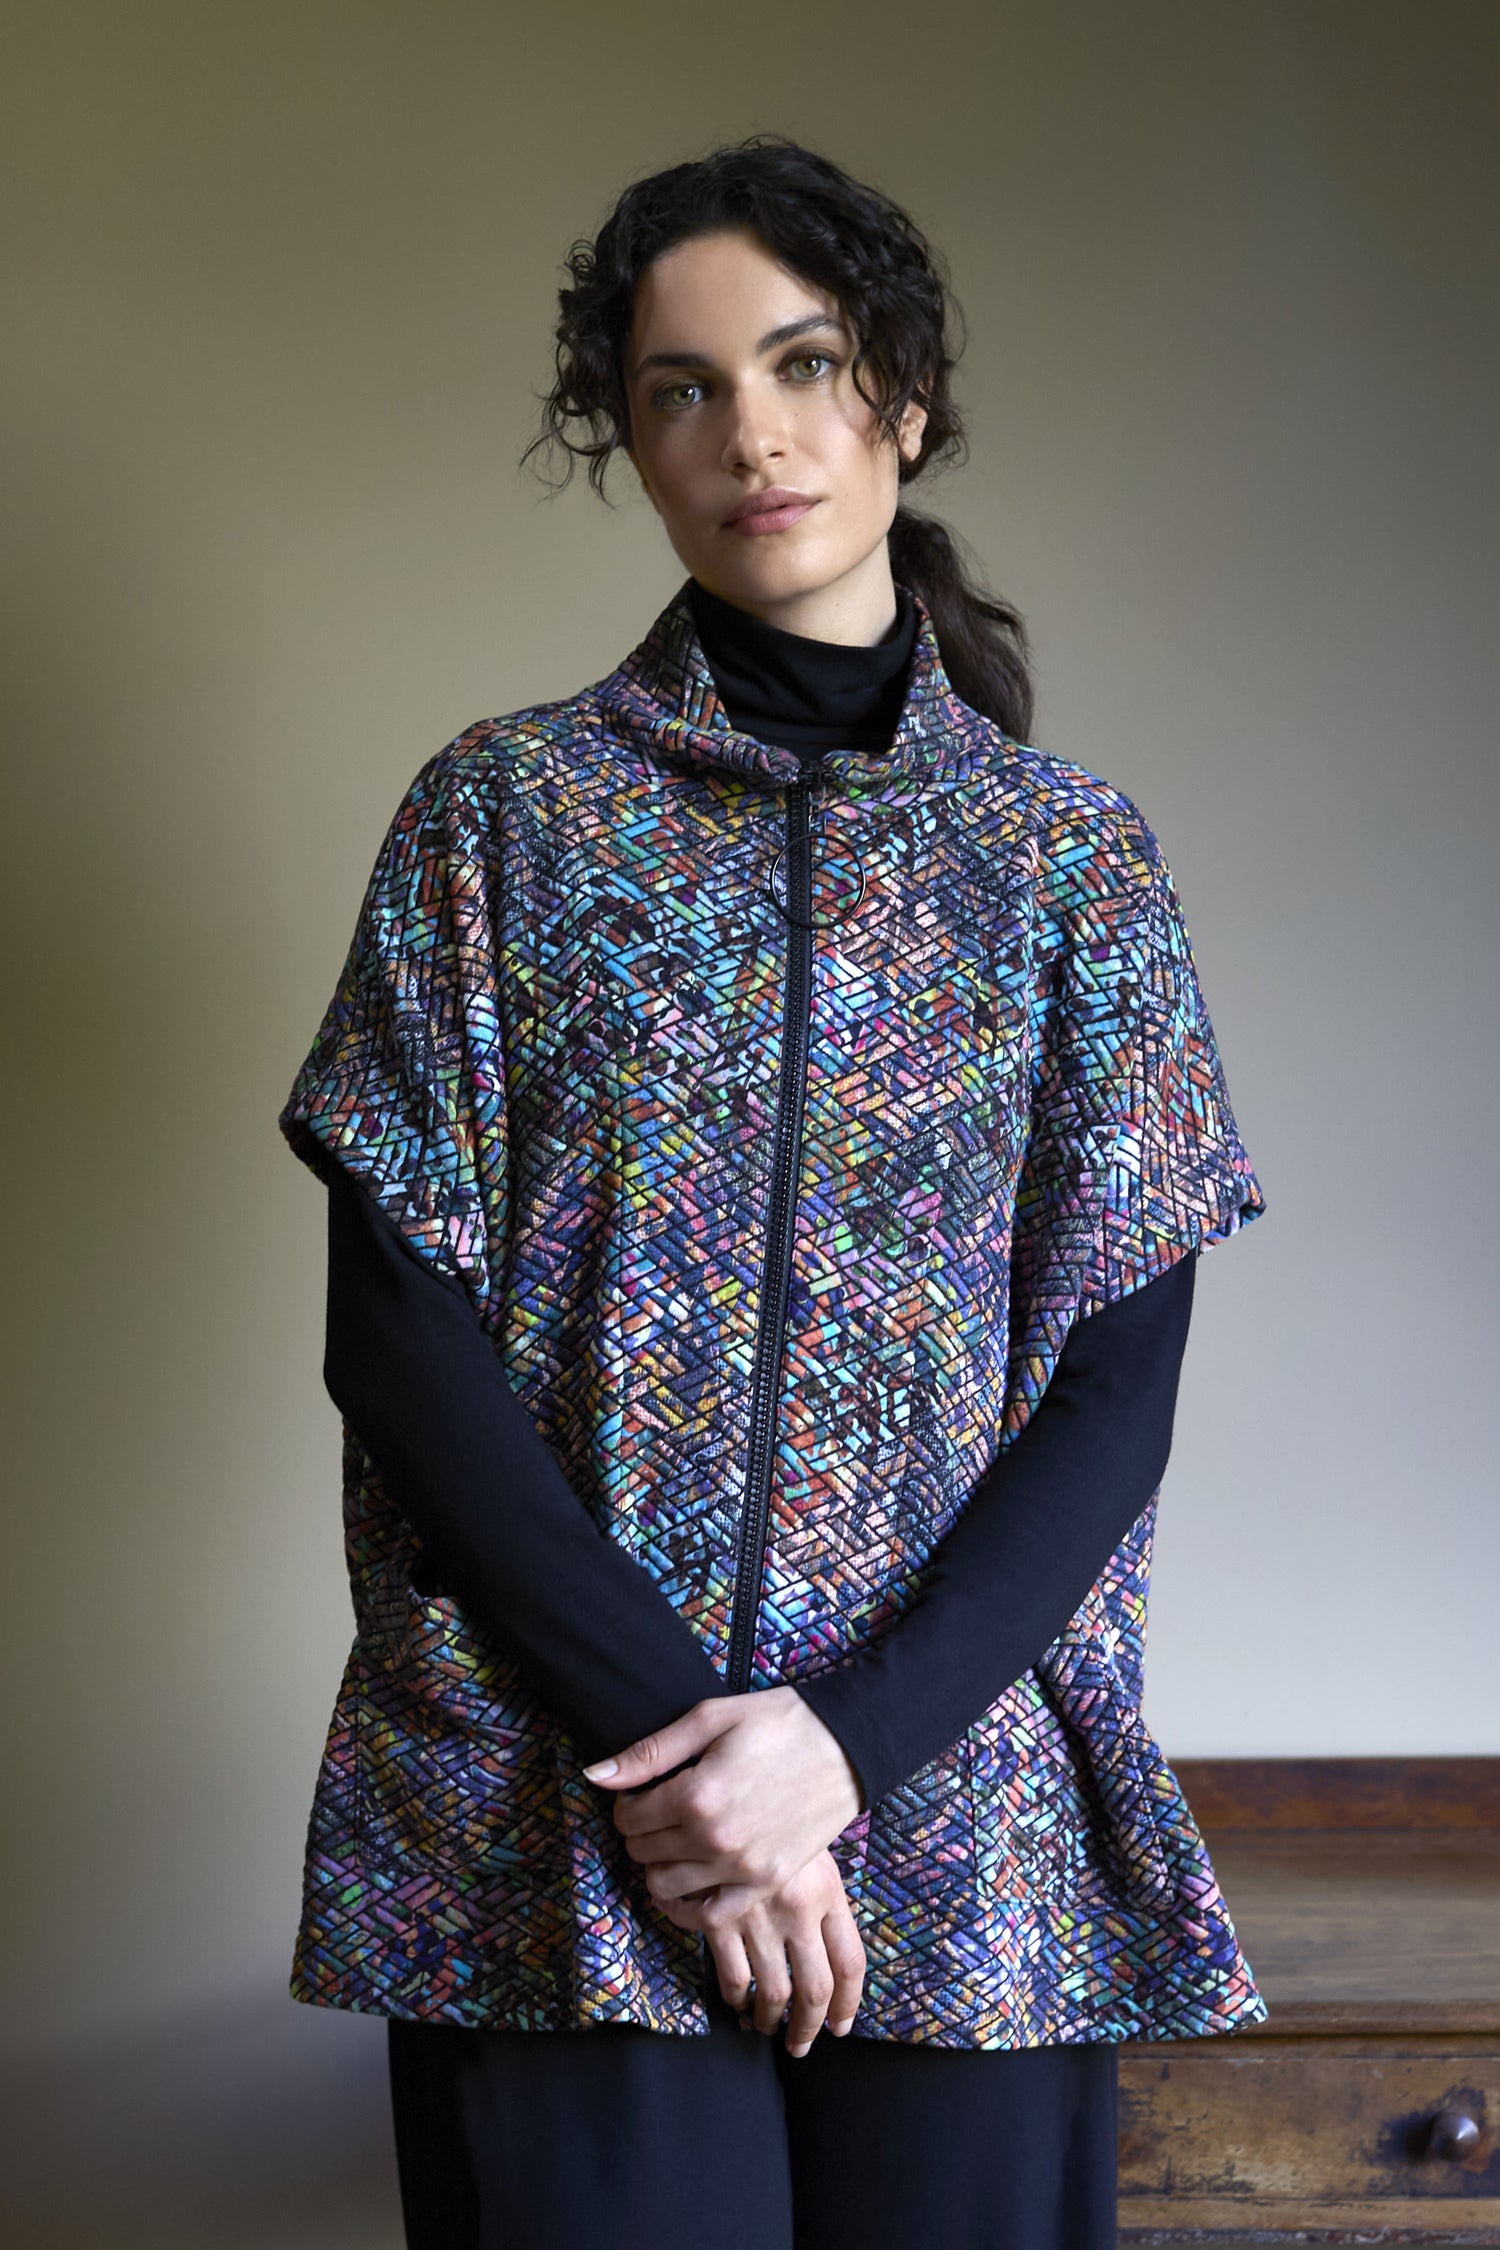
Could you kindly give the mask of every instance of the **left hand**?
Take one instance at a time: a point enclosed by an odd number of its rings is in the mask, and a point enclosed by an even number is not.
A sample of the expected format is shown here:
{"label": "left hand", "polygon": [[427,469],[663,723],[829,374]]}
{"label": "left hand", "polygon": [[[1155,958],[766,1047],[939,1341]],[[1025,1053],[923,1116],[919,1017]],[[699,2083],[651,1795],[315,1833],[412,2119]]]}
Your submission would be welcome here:
{"label": "left hand", "polygon": [[[814,1858],[784,1889],[747,1908],[736,1920],[725,1921],[717,1892],[687,1926],[704,1928],[723,1999],[738,2012],[751,2012],[755,2029],[773,2034],[791,2006],[785,2045],[793,2057],[805,2054],[826,2023],[833,2037],[847,2037],[860,2004],[867,1958],[836,1861],[827,1850]],[[674,1922],[688,1912],[684,1901],[670,1910]]]}
{"label": "left hand", "polygon": [[[732,1917],[793,1880],[860,1813],[862,1793],[857,1772],[836,1738],[793,1687],[784,1686],[743,1695],[706,1698],[670,1725],[618,1752],[613,1773],[582,1769],[600,1788],[644,1793],[621,1796],[613,1817],[632,1857],[648,1867],[647,1887],[674,1920],[673,1903],[717,1887],[717,1914]],[[705,1927],[696,1909],[680,1926]],[[689,1758],[698,1761],[679,1774],[671,1771]]]}

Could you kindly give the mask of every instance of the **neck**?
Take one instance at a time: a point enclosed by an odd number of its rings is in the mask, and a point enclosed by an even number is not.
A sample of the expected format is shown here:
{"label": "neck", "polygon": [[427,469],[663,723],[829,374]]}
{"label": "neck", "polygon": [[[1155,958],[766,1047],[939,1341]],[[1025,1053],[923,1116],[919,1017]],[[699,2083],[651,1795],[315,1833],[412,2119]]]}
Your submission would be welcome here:
{"label": "neck", "polygon": [[901,590],[895,629],[876,645],[839,643],[790,632],[688,580],[688,595],[700,645],[733,727],[758,739],[801,750],[853,747],[880,750],[889,747],[905,701],[918,620],[910,594]]}
{"label": "neck", "polygon": [[885,542],[881,542],[863,562],[828,585],[779,597],[744,591],[724,581],[696,580],[718,599],[782,631],[826,644],[853,647],[874,647],[891,638],[900,615]]}

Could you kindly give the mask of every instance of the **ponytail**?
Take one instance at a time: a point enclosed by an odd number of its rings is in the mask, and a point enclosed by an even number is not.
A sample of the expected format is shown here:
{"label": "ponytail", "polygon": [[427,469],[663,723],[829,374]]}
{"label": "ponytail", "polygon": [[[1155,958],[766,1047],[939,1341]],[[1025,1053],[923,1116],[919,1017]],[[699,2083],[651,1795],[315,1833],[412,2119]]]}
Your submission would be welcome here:
{"label": "ponytail", "polygon": [[945,670],[960,700],[997,724],[1012,740],[1029,743],[1035,698],[1028,663],[1029,643],[1023,620],[1018,610],[977,587],[966,568],[956,536],[940,520],[898,506],[887,540],[892,578],[918,595],[930,612]]}

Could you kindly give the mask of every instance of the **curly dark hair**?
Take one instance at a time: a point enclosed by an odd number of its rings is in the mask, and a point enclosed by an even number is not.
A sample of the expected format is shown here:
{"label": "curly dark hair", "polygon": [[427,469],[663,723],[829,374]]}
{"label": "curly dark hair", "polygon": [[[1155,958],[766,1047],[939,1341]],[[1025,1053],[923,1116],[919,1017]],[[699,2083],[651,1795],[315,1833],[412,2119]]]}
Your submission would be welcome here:
{"label": "curly dark hair", "polygon": [[[623,365],[638,280],[656,257],[685,240],[720,231],[750,230],[787,269],[833,296],[859,340],[851,377],[894,442],[905,406],[914,398],[928,413],[916,459],[899,458],[898,481],[905,486],[935,461],[958,463],[968,457],[964,429],[948,383],[958,354],[948,348],[948,313],[963,321],[941,260],[908,214],[880,190],[856,180],[827,158],[780,134],[757,134],[636,181],[624,190],[594,240],[575,240],[565,260],[574,285],[560,289],[553,388],[541,398],[543,428],[520,455],[524,464],[540,447],[561,446],[569,458],[557,489],[571,481],[576,458],[587,458],[589,482],[603,499],[606,465],[629,441],[629,408]],[[1034,707],[1027,634],[1020,613],[979,585],[958,536],[940,521],[899,504],[887,539],[892,577],[920,595],[931,614],[944,664],[958,696],[1017,741],[1029,741]],[[587,440],[568,434],[575,422],[587,426]]]}

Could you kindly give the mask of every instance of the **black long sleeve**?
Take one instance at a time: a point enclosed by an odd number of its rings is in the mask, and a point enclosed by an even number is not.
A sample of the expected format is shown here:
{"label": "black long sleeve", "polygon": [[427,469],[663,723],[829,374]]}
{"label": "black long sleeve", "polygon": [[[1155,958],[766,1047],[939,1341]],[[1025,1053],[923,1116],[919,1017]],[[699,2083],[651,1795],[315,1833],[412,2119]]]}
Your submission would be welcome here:
{"label": "black long sleeve", "polygon": [[1027,1669],[1065,1626],[1162,1479],[1170,1448],[1178,1381],[1191,1313],[1196,1263],[1194,1252],[1136,1291],[1073,1324],[1036,1413],[976,1488],[967,1507],[934,1551],[920,1596],[886,1633],[831,1671],[794,1683],[851,1757],[870,1803],[945,1749]]}
{"label": "black long sleeve", "polygon": [[670,1722],[703,1698],[726,1691],[710,1656],[646,1570],[596,1526],[512,1387],[462,1288],[434,1272],[356,1181],[339,1171],[329,1182],[325,1385],[437,1566],[443,1585],[473,1613],[569,1725],[591,1762]]}
{"label": "black long sleeve", "polygon": [[[462,1290],[434,1272],[355,1181],[338,1172],[329,1187],[329,1282],[325,1383],[452,1590],[567,1720],[590,1759],[621,1748],[726,1688],[705,1648],[647,1571],[597,1529],[508,1381]],[[884,1636],[832,1671],[794,1683],[851,1757],[869,1805],[955,1740],[1056,1637],[1161,1479],[1191,1303],[1194,1261],[1189,1257],[1145,1287],[1074,1325],[1036,1415],[991,1470],[932,1559],[922,1598]]]}

